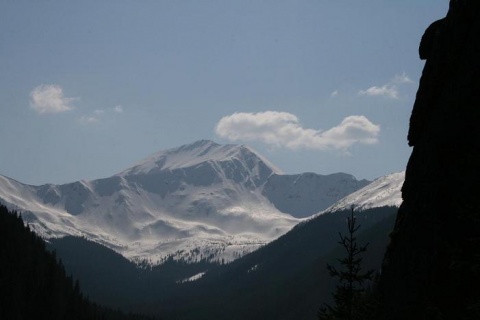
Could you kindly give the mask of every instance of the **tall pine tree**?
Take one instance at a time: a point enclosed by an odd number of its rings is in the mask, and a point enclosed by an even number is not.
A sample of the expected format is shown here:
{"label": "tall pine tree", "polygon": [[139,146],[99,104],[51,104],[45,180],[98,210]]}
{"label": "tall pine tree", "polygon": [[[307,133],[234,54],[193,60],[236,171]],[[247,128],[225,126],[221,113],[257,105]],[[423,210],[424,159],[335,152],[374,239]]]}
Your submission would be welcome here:
{"label": "tall pine tree", "polygon": [[361,254],[367,250],[368,244],[362,246],[358,245],[356,235],[361,225],[357,225],[356,219],[354,215],[354,208],[352,207],[350,217],[347,218],[347,223],[348,233],[345,235],[339,232],[340,240],[338,243],[342,245],[345,250],[346,254],[344,258],[338,260],[341,268],[338,269],[327,263],[327,268],[331,276],[339,279],[335,292],[333,293],[334,305],[324,304],[320,309],[317,314],[319,320],[350,320],[365,319],[369,318],[371,310],[369,310],[370,304],[366,295],[364,285],[366,281],[372,280],[374,270],[362,271],[362,259]]}

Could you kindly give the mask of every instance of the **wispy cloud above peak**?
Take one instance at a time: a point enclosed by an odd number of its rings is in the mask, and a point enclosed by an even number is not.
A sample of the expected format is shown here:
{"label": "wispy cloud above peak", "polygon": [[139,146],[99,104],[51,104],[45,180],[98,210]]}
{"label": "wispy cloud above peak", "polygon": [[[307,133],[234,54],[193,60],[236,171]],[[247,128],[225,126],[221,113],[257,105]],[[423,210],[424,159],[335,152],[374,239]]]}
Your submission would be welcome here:
{"label": "wispy cloud above peak", "polygon": [[365,90],[361,90],[359,91],[359,95],[373,96],[382,96],[394,99],[398,99],[399,92],[398,91],[397,87],[393,85],[384,85],[380,87],[377,86],[373,86]]}
{"label": "wispy cloud above peak", "polygon": [[92,112],[89,114],[84,115],[79,118],[78,117],[78,122],[82,124],[87,125],[98,124],[103,122],[106,120],[111,119],[116,113],[119,117],[121,113],[122,115],[123,113],[123,107],[120,105],[116,105],[116,106],[103,109],[97,109]]}
{"label": "wispy cloud above peak", "polygon": [[94,115],[83,115],[85,116],[81,116],[78,121],[82,124],[95,124],[100,122],[100,119]]}
{"label": "wispy cloud above peak", "polygon": [[71,110],[74,108],[72,104],[76,98],[69,98],[64,96],[63,90],[61,86],[57,85],[40,85],[33,89],[30,93],[30,105],[37,113],[42,114],[52,114],[59,113]]}
{"label": "wispy cloud above peak", "polygon": [[394,75],[396,76],[392,79],[392,83],[397,84],[414,84],[415,82],[408,77],[404,71],[403,73],[399,75]]}
{"label": "wispy cloud above peak", "polygon": [[404,71],[402,74],[398,74],[393,77],[389,82],[381,86],[372,86],[367,89],[358,91],[358,94],[363,96],[384,97],[392,99],[399,99],[400,95],[399,86],[407,84],[414,84],[415,82],[408,77]]}
{"label": "wispy cloud above peak", "polygon": [[235,113],[231,115],[223,117],[218,123],[215,129],[216,134],[220,137],[225,138],[231,141],[254,141],[261,142],[273,147],[292,149],[335,150],[346,150],[354,144],[374,144],[378,142],[378,136],[380,132],[380,126],[373,123],[364,116],[359,115],[355,115],[347,117],[338,125],[328,130],[324,131],[302,127],[299,120],[295,115],[285,112],[268,111],[256,113]]}

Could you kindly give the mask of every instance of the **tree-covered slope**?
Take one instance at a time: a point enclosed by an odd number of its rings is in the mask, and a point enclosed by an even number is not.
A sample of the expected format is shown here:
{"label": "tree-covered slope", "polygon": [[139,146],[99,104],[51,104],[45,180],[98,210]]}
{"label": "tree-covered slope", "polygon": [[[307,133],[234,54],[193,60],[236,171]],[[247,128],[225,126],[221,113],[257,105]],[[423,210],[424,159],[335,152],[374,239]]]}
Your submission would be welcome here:
{"label": "tree-covered slope", "polygon": [[[196,282],[184,284],[182,289],[163,303],[161,311],[167,316],[177,319],[239,319],[301,319],[314,318],[317,310],[321,304],[330,300],[330,295],[335,286],[335,280],[330,278],[325,264],[335,262],[343,253],[338,245],[338,233],[346,230],[345,222],[348,211],[324,214],[295,228],[284,236],[261,249],[225,266],[213,270]],[[388,243],[388,235],[392,229],[397,208],[386,207],[372,209],[357,213],[357,219],[362,226],[359,242],[370,243],[364,259],[365,268],[371,268],[379,270],[385,249]]]}
{"label": "tree-covered slope", "polygon": [[28,226],[24,225],[22,218],[15,212],[8,211],[6,207],[0,206],[0,262],[0,319],[145,319],[140,316],[126,316],[119,312],[104,308],[92,303],[81,293],[78,281],[74,281],[72,277],[67,275],[61,262],[57,261],[55,253],[47,251],[43,240],[30,230]]}

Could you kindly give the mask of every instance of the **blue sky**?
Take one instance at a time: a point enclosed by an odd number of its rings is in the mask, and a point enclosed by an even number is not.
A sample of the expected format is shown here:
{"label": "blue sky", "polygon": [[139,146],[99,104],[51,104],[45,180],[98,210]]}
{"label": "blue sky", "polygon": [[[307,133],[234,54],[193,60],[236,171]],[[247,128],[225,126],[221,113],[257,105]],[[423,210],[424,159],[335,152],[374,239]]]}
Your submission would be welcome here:
{"label": "blue sky", "polygon": [[368,179],[404,170],[411,151],[406,142],[408,122],[423,64],[417,53],[420,37],[431,22],[444,16],[448,8],[448,0],[342,0],[252,1],[246,0],[144,1],[20,1],[0,1],[0,174],[31,184],[60,183],[111,176],[154,152],[203,139],[210,139],[220,143],[244,143],[254,148],[286,173],[314,172],[323,174],[345,172]]}

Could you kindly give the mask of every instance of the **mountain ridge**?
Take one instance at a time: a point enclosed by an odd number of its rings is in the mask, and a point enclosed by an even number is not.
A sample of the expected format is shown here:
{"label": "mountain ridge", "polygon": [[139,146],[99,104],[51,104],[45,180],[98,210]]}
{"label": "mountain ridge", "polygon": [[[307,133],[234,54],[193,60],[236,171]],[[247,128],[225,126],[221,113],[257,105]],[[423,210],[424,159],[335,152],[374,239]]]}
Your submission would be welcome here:
{"label": "mountain ridge", "polygon": [[[357,181],[352,175],[340,174],[324,176],[312,174],[285,175],[252,149],[243,145],[220,145],[208,140],[201,140],[190,144],[158,152],[111,177],[88,181],[84,180],[60,185],[48,184],[37,186],[29,186],[0,175],[0,200],[8,206],[23,212],[24,219],[44,238],[61,237],[68,235],[84,237],[104,245],[135,261],[147,260],[156,265],[168,257],[192,261],[206,260],[219,261],[231,261],[266,244],[287,232],[307,214],[319,212],[349,193],[366,185],[368,181]],[[307,199],[312,200],[307,211],[300,212],[306,205]],[[322,201],[317,201],[316,194],[327,194]],[[284,199],[292,199],[287,203],[280,202]],[[297,190],[303,190],[298,198]],[[330,194],[320,190],[324,187]]]}

